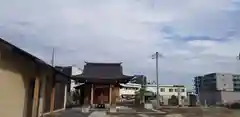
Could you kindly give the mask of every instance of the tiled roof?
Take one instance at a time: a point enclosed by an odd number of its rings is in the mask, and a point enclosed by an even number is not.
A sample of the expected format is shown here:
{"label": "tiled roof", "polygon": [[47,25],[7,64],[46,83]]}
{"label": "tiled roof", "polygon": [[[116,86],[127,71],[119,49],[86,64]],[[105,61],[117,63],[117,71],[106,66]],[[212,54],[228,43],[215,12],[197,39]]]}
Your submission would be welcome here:
{"label": "tiled roof", "polygon": [[75,76],[75,78],[83,78],[87,80],[97,79],[112,80],[121,80],[119,79],[129,80],[133,78],[135,76],[128,76],[123,74],[123,72],[122,68],[121,63],[92,63],[86,62],[85,67],[84,65],[83,73],[80,75]]}
{"label": "tiled roof", "polygon": [[68,75],[60,71],[47,63],[35,56],[29,53],[24,50],[23,50],[16,46],[8,42],[1,38],[0,39],[0,45],[6,47],[4,48],[8,48],[12,50],[12,52],[15,52],[24,57],[30,60],[39,65],[43,65],[51,69],[56,73],[59,74],[65,78],[71,79],[72,78]]}

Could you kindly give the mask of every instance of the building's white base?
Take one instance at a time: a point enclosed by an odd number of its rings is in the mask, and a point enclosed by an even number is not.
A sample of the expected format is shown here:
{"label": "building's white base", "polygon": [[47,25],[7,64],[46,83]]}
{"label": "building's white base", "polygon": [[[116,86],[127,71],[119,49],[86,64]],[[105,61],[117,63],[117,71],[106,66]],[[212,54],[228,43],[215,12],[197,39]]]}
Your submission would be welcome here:
{"label": "building's white base", "polygon": [[115,107],[110,107],[109,110],[110,114],[111,113],[117,112],[117,108]]}
{"label": "building's white base", "polygon": [[153,105],[150,103],[145,103],[144,106],[145,109],[153,109]]}
{"label": "building's white base", "polygon": [[90,106],[83,106],[81,110],[83,113],[89,113],[90,111]]}

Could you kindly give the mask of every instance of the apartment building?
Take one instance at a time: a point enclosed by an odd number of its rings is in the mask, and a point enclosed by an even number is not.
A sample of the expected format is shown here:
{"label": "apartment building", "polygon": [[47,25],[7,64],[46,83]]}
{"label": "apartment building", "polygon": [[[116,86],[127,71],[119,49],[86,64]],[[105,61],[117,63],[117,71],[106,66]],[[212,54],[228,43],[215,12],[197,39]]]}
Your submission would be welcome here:
{"label": "apartment building", "polygon": [[199,94],[202,83],[202,77],[204,76],[196,76],[194,79],[194,85],[195,93],[198,94]]}
{"label": "apartment building", "polygon": [[199,96],[200,101],[202,104],[206,102],[206,103],[210,105],[214,105],[220,103],[230,102],[235,101],[240,99],[240,75],[227,73],[210,73],[212,74],[207,74],[203,76],[198,76],[194,78],[194,84],[196,92]]}

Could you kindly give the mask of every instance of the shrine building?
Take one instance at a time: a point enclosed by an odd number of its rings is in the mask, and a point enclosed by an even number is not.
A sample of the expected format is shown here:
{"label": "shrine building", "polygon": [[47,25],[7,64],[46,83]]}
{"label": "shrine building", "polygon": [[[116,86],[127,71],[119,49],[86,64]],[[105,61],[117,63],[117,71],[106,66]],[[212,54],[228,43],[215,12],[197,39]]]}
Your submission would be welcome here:
{"label": "shrine building", "polygon": [[121,63],[96,63],[84,62],[86,63],[84,66],[83,73],[79,75],[73,76],[76,81],[80,83],[85,83],[77,87],[80,89],[81,95],[81,104],[85,105],[89,105],[92,107],[97,107],[101,106],[102,107],[107,108],[111,106],[113,107],[117,105],[116,104],[119,98],[120,83],[126,83],[130,81],[134,76],[132,76],[124,75]]}

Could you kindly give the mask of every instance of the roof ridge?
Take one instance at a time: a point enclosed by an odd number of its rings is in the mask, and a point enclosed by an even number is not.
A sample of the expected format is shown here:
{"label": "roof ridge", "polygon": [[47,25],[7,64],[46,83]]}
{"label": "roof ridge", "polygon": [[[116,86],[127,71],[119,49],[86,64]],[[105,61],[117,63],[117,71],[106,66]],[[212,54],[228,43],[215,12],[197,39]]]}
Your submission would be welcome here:
{"label": "roof ridge", "polygon": [[121,62],[93,62],[83,61],[87,64],[109,64],[107,65],[111,64],[115,64],[120,65],[123,63]]}

